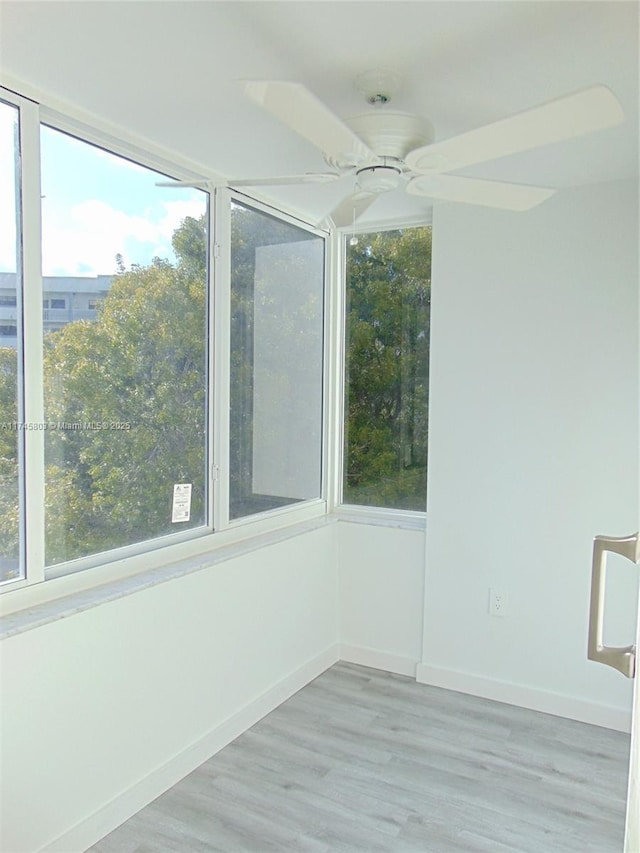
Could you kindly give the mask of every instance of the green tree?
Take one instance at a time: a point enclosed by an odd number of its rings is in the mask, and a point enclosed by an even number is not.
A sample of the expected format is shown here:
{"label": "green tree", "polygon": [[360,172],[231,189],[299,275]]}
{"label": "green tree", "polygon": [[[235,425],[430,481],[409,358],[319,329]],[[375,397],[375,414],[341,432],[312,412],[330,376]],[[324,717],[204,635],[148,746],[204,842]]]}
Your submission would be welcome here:
{"label": "green tree", "polygon": [[4,347],[0,349],[0,560],[3,564],[0,578],[4,579],[15,576],[18,562],[19,549],[18,443],[21,439],[21,435],[13,426],[18,421],[17,410],[17,354],[15,349]]}
{"label": "green tree", "polygon": [[[135,266],[115,277],[96,321],[74,321],[45,339],[44,372],[46,421],[67,427],[46,432],[46,525],[47,559],[50,563],[152,538],[204,522],[205,505],[206,375],[206,300],[204,220],[186,219],[173,237],[177,265],[156,258],[148,267]],[[187,523],[171,524],[173,484],[192,483],[191,521]],[[68,428],[79,423],[89,428]]]}
{"label": "green tree", "polygon": [[347,503],[421,510],[425,509],[428,418],[428,361],[430,321],[431,229],[424,227],[362,235],[356,246],[349,247],[347,266],[347,370],[348,380],[344,497]]}
{"label": "green tree", "polygon": [[174,233],[172,239],[172,245],[179,262],[182,273],[195,279],[204,280],[207,267],[208,248],[207,243],[207,232],[205,216],[198,218],[186,217],[179,228]]}

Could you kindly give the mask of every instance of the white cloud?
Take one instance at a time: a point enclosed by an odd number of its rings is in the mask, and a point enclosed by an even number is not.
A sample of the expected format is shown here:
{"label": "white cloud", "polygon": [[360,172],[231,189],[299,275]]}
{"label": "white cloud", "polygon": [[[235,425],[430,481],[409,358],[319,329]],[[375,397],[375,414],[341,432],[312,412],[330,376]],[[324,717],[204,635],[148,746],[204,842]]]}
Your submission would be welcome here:
{"label": "white cloud", "polygon": [[185,216],[200,216],[203,211],[202,201],[175,201],[162,203],[160,215],[155,219],[129,215],[101,201],[93,199],[74,206],[69,211],[47,210],[46,199],[43,205],[43,274],[48,275],[84,275],[107,274],[115,272],[117,254],[122,254],[126,267],[133,263],[146,264],[155,256],[173,258],[170,246],[171,236]]}

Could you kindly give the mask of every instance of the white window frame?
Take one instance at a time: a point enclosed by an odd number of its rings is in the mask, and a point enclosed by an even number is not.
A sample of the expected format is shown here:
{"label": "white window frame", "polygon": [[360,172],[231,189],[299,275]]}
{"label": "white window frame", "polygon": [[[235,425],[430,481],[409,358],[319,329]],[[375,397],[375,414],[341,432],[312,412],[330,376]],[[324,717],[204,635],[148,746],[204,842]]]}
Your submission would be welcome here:
{"label": "white window frame", "polygon": [[[280,220],[324,239],[323,349],[323,358],[321,466],[321,485],[319,497],[231,520],[228,515],[229,499],[229,479],[225,478],[225,496],[222,524],[232,530],[249,526],[257,521],[272,519],[276,521],[306,507],[313,508],[313,517],[318,509],[325,514],[328,508],[327,493],[329,480],[331,476],[327,463],[327,438],[329,431],[327,400],[329,396],[327,366],[330,355],[330,336],[328,332],[330,304],[331,278],[329,273],[330,255],[330,244],[329,233],[241,192],[234,190],[221,189],[217,190],[224,209],[219,211],[219,223],[223,226],[224,241],[223,246],[230,247],[231,225],[230,218],[231,204],[235,202],[248,208]],[[224,348],[224,374],[220,378],[220,387],[225,389],[227,394],[222,411],[229,412],[230,342],[229,334],[231,310],[230,287],[226,287],[220,297],[222,314],[227,338]],[[221,470],[229,470],[229,418],[225,416],[224,435],[220,438],[225,442],[221,447]],[[227,258],[226,276],[225,281],[230,282],[230,253],[220,251],[219,254]]]}
{"label": "white window frame", "polygon": [[[326,318],[324,335],[323,476],[322,497],[230,522],[228,516],[228,421],[229,372],[229,259],[230,191],[221,186],[221,177],[174,154],[139,141],[125,131],[87,117],[73,107],[48,100],[46,96],[28,90],[29,98],[0,87],[0,98],[20,109],[22,224],[22,270],[25,283],[24,312],[24,422],[43,422],[43,328],[41,255],[40,168],[40,125],[44,124],[147,167],[185,181],[207,181],[210,189],[208,338],[215,343],[208,347],[208,516],[205,527],[150,540],[46,568],[44,542],[44,436],[42,431],[25,431],[25,482],[29,484],[28,514],[23,544],[27,578],[4,582],[0,588],[0,609],[6,614],[152,570],[178,564],[193,568],[194,560],[200,565],[210,552],[294,525],[319,519],[327,514],[326,488],[329,477],[327,445],[328,427],[327,367],[330,358]],[[325,247],[329,244],[328,233],[246,194],[236,193],[237,200],[325,238]],[[328,304],[330,297],[329,250],[325,248],[325,318],[329,316]]]}
{"label": "white window frame", "polygon": [[337,229],[334,238],[336,244],[334,248],[337,280],[340,284],[336,301],[334,322],[339,341],[336,347],[338,363],[336,367],[337,421],[334,425],[335,480],[333,484],[332,497],[333,512],[342,520],[382,526],[424,530],[426,526],[426,510],[420,511],[349,504],[343,502],[344,466],[344,453],[347,409],[346,402],[346,352],[347,300],[346,295],[347,281],[346,270],[347,254],[346,249],[347,241],[354,236],[413,228],[433,227],[433,219],[429,213],[419,219],[396,221],[392,224],[374,222]]}

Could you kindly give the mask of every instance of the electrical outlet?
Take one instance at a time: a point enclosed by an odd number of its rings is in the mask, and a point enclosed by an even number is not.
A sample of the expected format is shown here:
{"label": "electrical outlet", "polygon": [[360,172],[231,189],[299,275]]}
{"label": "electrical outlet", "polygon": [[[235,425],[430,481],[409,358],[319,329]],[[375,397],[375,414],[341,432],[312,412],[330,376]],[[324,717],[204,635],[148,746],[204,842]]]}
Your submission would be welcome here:
{"label": "electrical outlet", "polygon": [[508,611],[508,593],[503,590],[489,588],[489,614],[493,616],[502,617],[506,616]]}

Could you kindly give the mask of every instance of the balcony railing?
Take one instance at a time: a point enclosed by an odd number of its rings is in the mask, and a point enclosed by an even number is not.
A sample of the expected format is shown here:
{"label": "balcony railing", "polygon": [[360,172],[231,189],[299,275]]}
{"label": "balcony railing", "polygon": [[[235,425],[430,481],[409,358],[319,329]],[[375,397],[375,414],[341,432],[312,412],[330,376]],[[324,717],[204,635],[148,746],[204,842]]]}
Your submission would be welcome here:
{"label": "balcony railing", "polygon": [[62,323],[62,324],[84,319],[93,320],[96,318],[96,311],[93,309],[78,309],[74,308],[68,309],[45,309],[43,311],[43,321],[53,323]]}

